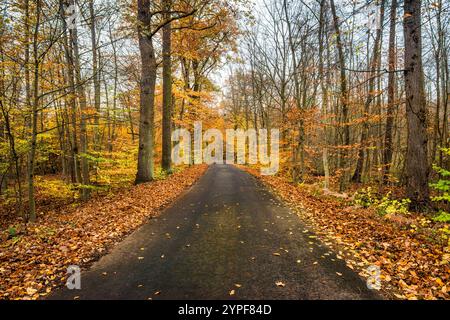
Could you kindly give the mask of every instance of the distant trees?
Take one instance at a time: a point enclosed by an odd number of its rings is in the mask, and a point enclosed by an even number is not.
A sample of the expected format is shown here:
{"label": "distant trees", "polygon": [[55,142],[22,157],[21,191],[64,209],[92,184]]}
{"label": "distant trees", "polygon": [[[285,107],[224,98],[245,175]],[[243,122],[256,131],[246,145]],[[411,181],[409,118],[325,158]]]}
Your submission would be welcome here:
{"label": "distant trees", "polygon": [[[41,178],[51,176],[73,192],[75,198],[86,200],[94,193],[107,188],[116,181],[150,182],[159,172],[156,168],[171,172],[171,132],[174,126],[192,129],[195,119],[209,124],[248,128],[281,128],[281,171],[297,183],[316,181],[313,177],[323,177],[324,186],[345,191],[350,182],[405,185],[414,207],[425,207],[429,200],[428,182],[435,177],[429,168],[435,163],[447,171],[450,163],[445,149],[449,147],[448,127],[449,81],[449,32],[445,24],[450,14],[445,1],[415,1],[381,0],[361,3],[344,0],[299,1],[293,0],[267,0],[253,8],[246,1],[204,0],[144,0],[128,1],[64,0],[52,1],[6,0],[0,6],[0,203],[14,204],[16,212],[28,220],[37,219],[41,191],[46,187]],[[211,74],[228,61],[229,78],[215,84]]]}
{"label": "distant trees", "polygon": [[208,0],[191,0],[129,1],[65,0],[51,1],[7,0],[0,3],[0,210],[10,211],[10,204],[15,205],[15,211],[26,220],[34,220],[38,217],[39,207],[45,200],[44,193],[56,195],[65,194],[85,201],[93,194],[128,182],[134,178],[135,183],[151,181],[155,175],[155,167],[160,165],[164,171],[171,172],[171,126],[190,126],[195,116],[215,121],[217,112],[206,107],[216,89],[210,80],[210,75],[225,59],[225,52],[231,50],[238,33],[235,22],[239,11],[236,1]]}
{"label": "distant trees", "polygon": [[[448,66],[449,32],[442,27],[443,17],[450,18],[448,9],[443,2],[382,0],[365,3],[331,0],[304,3],[291,0],[283,0],[282,4],[269,0],[249,19],[242,60],[234,69],[229,78],[224,103],[229,121],[238,126],[246,127],[241,119],[254,118],[253,127],[276,126],[284,129],[282,161],[284,171],[294,182],[313,181],[311,176],[324,176],[324,188],[331,186],[345,192],[351,180],[356,183],[399,184],[405,186],[413,208],[422,208],[428,204],[429,162],[449,164],[448,160],[442,160],[440,149],[448,146]],[[399,22],[403,23],[403,32],[398,31]],[[252,90],[245,88],[250,81]],[[427,33],[427,37],[422,37],[422,30]]]}

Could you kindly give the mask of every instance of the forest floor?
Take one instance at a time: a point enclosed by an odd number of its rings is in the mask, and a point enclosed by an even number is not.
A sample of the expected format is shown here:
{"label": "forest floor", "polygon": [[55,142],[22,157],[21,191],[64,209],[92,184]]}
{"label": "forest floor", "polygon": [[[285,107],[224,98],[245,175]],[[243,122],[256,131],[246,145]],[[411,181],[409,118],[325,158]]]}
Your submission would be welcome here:
{"label": "forest floor", "polygon": [[[105,296],[125,294],[141,298],[253,298],[375,298],[378,294],[367,291],[361,278],[369,278],[368,267],[377,266],[381,269],[381,295],[388,298],[409,299],[449,299],[450,277],[450,246],[445,235],[448,225],[434,222],[425,215],[411,213],[381,216],[374,209],[357,207],[350,199],[331,193],[325,193],[316,185],[294,185],[282,176],[261,176],[255,168],[240,167],[260,181],[261,188],[252,181],[251,176],[229,166],[227,170],[216,166],[204,176],[207,165],[186,168],[164,179],[143,185],[128,187],[107,196],[98,196],[83,204],[49,207],[39,211],[37,224],[15,223],[13,232],[0,228],[0,299],[38,299],[49,295],[64,283],[68,265],[79,265],[85,270],[92,266],[83,276],[87,299],[94,291],[89,291],[89,281],[97,286],[102,282]],[[112,277],[118,264],[128,274],[120,282]],[[52,295],[57,298],[81,298],[68,292]],[[204,177],[190,191],[184,192],[202,176]],[[147,278],[149,265],[157,271]],[[168,208],[162,218],[148,220],[160,215],[164,208]],[[321,284],[334,290],[320,290]],[[118,285],[120,290],[110,290]]]}
{"label": "forest floor", "polygon": [[293,209],[295,209],[300,218],[319,236],[321,240],[336,252],[339,258],[345,259],[347,266],[356,271],[363,277],[368,277],[367,268],[372,265],[378,266],[381,271],[381,290],[389,297],[403,299],[450,299],[450,242],[448,238],[448,224],[434,222],[427,215],[414,213],[387,215],[382,216],[371,208],[364,208],[354,205],[349,197],[343,197],[339,194],[325,193],[317,185],[294,185],[282,177],[274,176],[261,176],[255,168],[240,167],[259,179]]}
{"label": "forest floor", "polygon": [[84,268],[89,266],[132,232],[151,218],[159,215],[166,206],[170,204],[194,183],[206,171],[207,165],[200,165],[186,168],[169,176],[165,179],[122,189],[107,196],[98,196],[82,204],[73,204],[44,207],[40,209],[37,222],[28,224],[16,223],[13,229],[0,229],[0,299],[36,299],[48,295],[56,285],[60,285],[66,276],[67,266],[72,265],[78,265]]}

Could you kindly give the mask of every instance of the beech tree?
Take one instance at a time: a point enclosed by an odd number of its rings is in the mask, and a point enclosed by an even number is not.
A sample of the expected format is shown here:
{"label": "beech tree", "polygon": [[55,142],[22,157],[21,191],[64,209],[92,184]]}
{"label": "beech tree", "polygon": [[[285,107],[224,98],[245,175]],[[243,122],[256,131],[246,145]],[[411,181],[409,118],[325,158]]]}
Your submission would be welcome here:
{"label": "beech tree", "polygon": [[161,30],[163,31],[162,38],[163,79],[163,84],[162,129],[162,166],[163,170],[171,172],[171,149],[172,115],[172,67],[171,58],[172,60],[171,51],[171,22],[169,22],[171,17],[171,0],[163,0],[163,7],[164,13],[163,17],[165,21],[168,21]]}
{"label": "beech tree", "polygon": [[153,178],[154,162],[153,158],[154,136],[154,104],[155,88],[157,72],[157,67],[156,56],[153,41],[153,35],[151,21],[152,17],[150,5],[152,1],[146,0],[138,0],[137,11],[139,48],[140,52],[141,66],[140,95],[139,130],[139,145],[137,171],[135,183],[141,183],[151,181]]}
{"label": "beech tree", "polygon": [[405,64],[405,85],[406,107],[407,124],[408,132],[406,162],[406,167],[407,183],[406,188],[408,196],[411,199],[413,208],[421,208],[429,205],[429,188],[428,184],[429,170],[427,151],[428,138],[427,133],[427,116],[425,95],[424,88],[424,76],[422,62],[422,43],[421,6],[422,2],[417,0],[404,0],[404,13],[403,26],[405,42],[405,52],[404,56]]}

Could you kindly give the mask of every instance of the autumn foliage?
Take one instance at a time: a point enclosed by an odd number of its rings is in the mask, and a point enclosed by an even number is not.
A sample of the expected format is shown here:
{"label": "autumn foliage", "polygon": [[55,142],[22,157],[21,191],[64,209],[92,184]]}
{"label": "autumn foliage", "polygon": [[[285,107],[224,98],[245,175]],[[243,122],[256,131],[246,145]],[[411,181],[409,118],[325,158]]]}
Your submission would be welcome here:
{"label": "autumn foliage", "polygon": [[381,270],[382,291],[388,297],[396,299],[450,299],[450,258],[449,241],[447,236],[449,231],[443,223],[437,223],[416,214],[382,216],[372,209],[354,205],[351,198],[338,198],[334,195],[325,193],[316,187],[296,186],[279,177],[267,176],[260,176],[259,170],[243,168],[259,179],[276,193],[294,209],[302,220],[307,222],[311,228],[327,246],[339,253],[337,258],[344,259],[348,267],[356,271],[363,277],[368,278],[367,267],[377,265]]}
{"label": "autumn foliage", "polygon": [[206,165],[200,165],[187,168],[170,176],[169,178],[120,190],[117,194],[106,197],[95,198],[79,206],[66,205],[42,213],[39,224],[16,224],[1,233],[2,240],[0,248],[0,290],[2,299],[35,299],[48,295],[54,287],[64,285],[68,265],[78,265],[87,267],[103,255],[115,244],[151,218],[159,215],[165,206],[171,203],[200,177],[206,169]]}

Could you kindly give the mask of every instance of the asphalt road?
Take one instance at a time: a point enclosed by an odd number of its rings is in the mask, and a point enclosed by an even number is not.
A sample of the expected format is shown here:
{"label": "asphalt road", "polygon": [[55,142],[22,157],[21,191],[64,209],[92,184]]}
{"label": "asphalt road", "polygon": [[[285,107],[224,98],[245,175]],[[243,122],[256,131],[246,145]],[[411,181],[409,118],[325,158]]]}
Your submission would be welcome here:
{"label": "asphalt road", "polygon": [[281,203],[254,178],[233,166],[225,165],[212,165],[199,181],[160,216],[151,220],[133,233],[92,266],[91,270],[81,273],[81,290],[58,289],[48,299],[247,299],[379,299],[377,293],[367,288],[365,282],[341,260],[307,230],[297,216]]}

